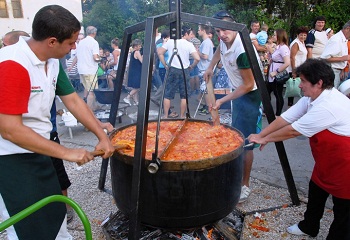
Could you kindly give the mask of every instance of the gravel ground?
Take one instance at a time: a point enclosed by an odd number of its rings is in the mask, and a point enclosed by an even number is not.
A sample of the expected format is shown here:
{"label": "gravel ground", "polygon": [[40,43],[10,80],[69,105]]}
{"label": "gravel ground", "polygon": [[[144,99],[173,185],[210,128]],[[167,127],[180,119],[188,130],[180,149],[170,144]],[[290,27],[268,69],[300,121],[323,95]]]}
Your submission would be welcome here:
{"label": "gravel ground", "polygon": [[[321,222],[321,227],[319,235],[315,238],[296,237],[292,236],[286,232],[286,227],[295,223],[301,220],[306,207],[305,202],[308,200],[303,196],[299,196],[303,203],[299,206],[290,206],[291,202],[287,189],[279,188],[266,184],[256,179],[251,179],[251,188],[253,189],[250,197],[246,202],[237,206],[238,209],[246,214],[241,240],[252,239],[317,239],[319,240],[326,239],[328,229],[333,218],[333,214],[331,210],[325,209],[324,217]],[[93,239],[101,240],[106,238],[102,231],[101,224],[111,213],[115,213],[117,210],[113,197],[109,194],[105,192],[101,192],[97,187],[100,173],[101,158],[96,158],[95,161],[88,163],[81,167],[77,167],[76,163],[65,162],[66,169],[73,185],[69,189],[69,197],[79,204],[88,217],[91,224]],[[70,233],[73,235],[74,239],[85,239],[84,227],[76,214],[74,220],[68,225]],[[105,188],[111,190],[110,173],[108,172]],[[72,148],[78,147],[78,145],[68,142],[62,142],[63,145]],[[94,142],[90,142],[91,145],[85,145],[86,149],[93,150]],[[254,215],[257,211],[261,214],[259,223]],[[1,240],[6,239],[6,235],[4,232],[0,237]],[[260,228],[266,231],[258,230]]]}

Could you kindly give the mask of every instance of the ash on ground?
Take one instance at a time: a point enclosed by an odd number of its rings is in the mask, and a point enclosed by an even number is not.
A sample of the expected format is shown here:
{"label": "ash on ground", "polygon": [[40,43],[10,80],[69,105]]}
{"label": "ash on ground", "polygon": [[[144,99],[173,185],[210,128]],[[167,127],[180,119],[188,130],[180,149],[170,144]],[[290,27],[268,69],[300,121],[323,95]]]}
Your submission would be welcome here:
{"label": "ash on ground", "polygon": [[[244,218],[245,217],[243,213],[235,209],[234,211],[221,220],[213,224],[207,225],[202,227],[189,230],[167,230],[148,227],[141,224],[140,237],[141,240],[171,240],[169,239],[179,240],[240,240],[243,226]],[[102,224],[102,230],[107,240],[127,240],[129,233],[129,218],[119,211],[114,214],[111,214]]]}

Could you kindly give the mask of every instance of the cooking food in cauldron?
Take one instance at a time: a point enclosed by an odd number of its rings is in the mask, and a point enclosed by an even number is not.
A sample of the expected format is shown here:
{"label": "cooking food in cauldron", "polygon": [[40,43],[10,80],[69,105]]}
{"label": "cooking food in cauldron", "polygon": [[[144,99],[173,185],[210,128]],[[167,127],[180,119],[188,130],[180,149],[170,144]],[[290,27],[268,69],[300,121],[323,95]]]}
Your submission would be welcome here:
{"label": "cooking food in cauldron", "polygon": [[[217,126],[213,126],[209,123],[205,122],[186,122],[184,126],[182,126],[183,121],[161,121],[158,145],[159,154],[163,151],[172,140],[173,142],[162,157],[162,160],[194,160],[217,157],[233,151],[242,145],[243,140],[239,133],[222,125]],[[112,138],[112,145],[123,144],[128,144],[130,148],[119,150],[120,153],[130,156],[134,156],[136,126],[131,126],[121,130]],[[146,148],[146,159],[152,159],[152,154],[155,150],[157,122],[152,122],[148,124]]]}

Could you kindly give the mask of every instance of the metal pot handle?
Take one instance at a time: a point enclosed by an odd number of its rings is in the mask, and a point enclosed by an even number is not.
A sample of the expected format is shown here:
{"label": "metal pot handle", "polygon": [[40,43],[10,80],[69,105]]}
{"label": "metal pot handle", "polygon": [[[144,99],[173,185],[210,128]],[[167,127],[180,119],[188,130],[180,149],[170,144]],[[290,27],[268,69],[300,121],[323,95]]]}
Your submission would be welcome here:
{"label": "metal pot handle", "polygon": [[[243,148],[246,148],[254,146],[255,143],[253,141],[252,143],[248,143],[243,146]],[[243,139],[246,141],[244,142],[248,141],[248,138]]]}

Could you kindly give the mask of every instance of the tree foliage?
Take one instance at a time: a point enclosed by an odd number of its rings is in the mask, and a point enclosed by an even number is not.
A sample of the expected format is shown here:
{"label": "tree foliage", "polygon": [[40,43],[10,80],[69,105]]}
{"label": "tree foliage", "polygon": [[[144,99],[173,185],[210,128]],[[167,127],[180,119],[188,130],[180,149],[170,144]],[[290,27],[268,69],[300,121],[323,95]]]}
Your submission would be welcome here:
{"label": "tree foliage", "polygon": [[[296,30],[299,26],[305,26],[312,27],[312,23],[315,17],[321,15],[325,16],[327,20],[326,27],[331,27],[336,32],[340,30],[344,23],[349,20],[348,15],[350,11],[350,5],[348,0],[242,0],[181,0],[181,11],[204,16],[211,16],[219,10],[226,9],[233,14],[237,22],[245,24],[249,27],[252,20],[256,20],[268,24],[271,33],[274,29],[283,28],[289,33],[290,38],[294,38]],[[165,13],[169,11],[168,0],[83,0],[84,27],[91,25],[98,27],[97,39],[102,47],[108,47],[111,39],[115,37],[122,38],[125,27],[144,21],[148,17]],[[134,36],[143,39],[143,32]]]}
{"label": "tree foliage", "polygon": [[98,29],[98,33],[96,39],[99,43],[101,47],[106,48],[110,47],[110,43],[113,38],[120,38],[122,35],[124,30],[123,25],[124,27],[124,21],[117,2],[113,1],[105,0],[99,0],[92,6],[91,10],[87,10],[88,14],[85,15],[83,21],[83,25],[85,28],[90,25],[94,26]]}

